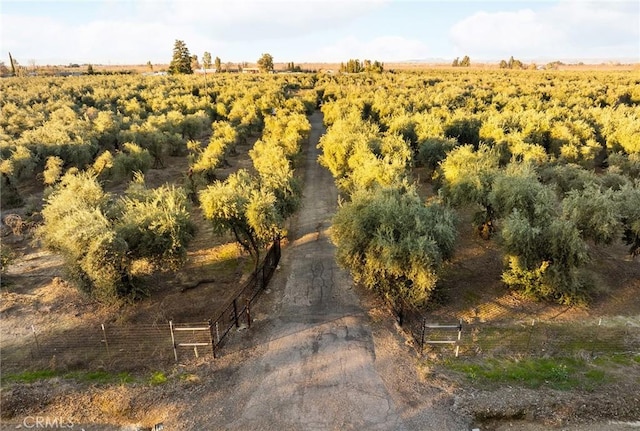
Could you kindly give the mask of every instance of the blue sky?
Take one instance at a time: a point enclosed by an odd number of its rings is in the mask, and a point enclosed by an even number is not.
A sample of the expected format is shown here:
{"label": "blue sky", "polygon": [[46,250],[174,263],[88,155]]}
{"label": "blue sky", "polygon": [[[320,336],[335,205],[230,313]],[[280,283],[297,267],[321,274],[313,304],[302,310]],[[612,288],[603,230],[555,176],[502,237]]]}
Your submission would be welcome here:
{"label": "blue sky", "polygon": [[449,61],[458,56],[469,55],[473,61],[495,61],[512,56],[526,61],[575,60],[591,61],[616,60],[640,62],[640,1],[603,0],[599,1],[569,0],[542,1],[328,0],[165,0],[21,1],[1,0],[0,5],[0,60],[8,62],[8,51],[23,65],[34,62],[39,65],[76,63],[119,64],[169,63],[175,38],[184,40],[192,53],[201,57],[205,50],[227,62],[255,61],[265,52],[272,54],[276,62],[339,62],[353,58],[392,61],[439,59]]}

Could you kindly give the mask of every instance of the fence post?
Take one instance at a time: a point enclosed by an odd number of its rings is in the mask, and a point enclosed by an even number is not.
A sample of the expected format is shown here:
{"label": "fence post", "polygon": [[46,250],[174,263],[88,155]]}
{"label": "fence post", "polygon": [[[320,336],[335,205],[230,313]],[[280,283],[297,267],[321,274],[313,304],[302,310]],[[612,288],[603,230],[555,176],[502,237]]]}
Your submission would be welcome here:
{"label": "fence post", "polygon": [[459,347],[461,339],[462,329],[462,319],[460,319],[459,322],[458,331],[458,335],[457,339],[458,343],[456,343],[455,355],[456,359],[459,355]]}
{"label": "fence post", "polygon": [[36,348],[39,354],[40,348],[36,332],[34,325],[31,325],[32,332],[35,340]]}
{"label": "fence post", "polygon": [[251,320],[250,303],[250,299],[246,299],[247,320],[248,328],[251,328]]}
{"label": "fence post", "polygon": [[598,322],[598,326],[596,330],[593,331],[593,335],[591,338],[591,347],[592,345],[591,352],[592,359],[595,355],[596,345],[598,337],[602,323],[602,318],[599,318]]}
{"label": "fence post", "polygon": [[239,320],[237,306],[237,298],[234,298],[233,301],[234,319],[236,327],[239,328]]}
{"label": "fence post", "polygon": [[176,346],[174,333],[173,329],[173,325],[172,321],[169,321],[169,325],[171,334],[172,344],[174,355],[175,362],[177,363],[178,361],[177,351]]}
{"label": "fence post", "polygon": [[213,356],[215,359],[216,355],[216,348],[215,350],[216,344],[214,340],[213,327],[212,321],[210,318],[207,323],[208,323],[209,332],[212,349]]}
{"label": "fence post", "polygon": [[426,328],[426,318],[423,318],[422,323],[421,333],[420,348],[420,355],[422,355],[424,350],[424,343]]}
{"label": "fence post", "polygon": [[531,340],[533,332],[533,329],[535,325],[535,319],[532,319],[531,328],[530,326],[529,335],[527,340],[527,344],[526,351],[527,349],[527,354],[530,354],[530,348]]}
{"label": "fence post", "polygon": [[110,353],[108,341],[104,324],[101,324],[101,328],[103,333],[104,341],[107,353],[108,358],[110,358]]}

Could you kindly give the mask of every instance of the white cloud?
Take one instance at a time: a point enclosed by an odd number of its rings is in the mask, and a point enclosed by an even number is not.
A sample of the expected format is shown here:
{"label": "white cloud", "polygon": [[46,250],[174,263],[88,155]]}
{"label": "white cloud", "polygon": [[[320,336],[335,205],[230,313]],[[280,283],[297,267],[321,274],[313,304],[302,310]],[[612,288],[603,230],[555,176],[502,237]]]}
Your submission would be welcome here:
{"label": "white cloud", "polygon": [[325,46],[316,52],[311,54],[312,59],[319,61],[339,62],[357,58],[361,60],[367,59],[391,62],[425,58],[429,55],[429,50],[426,44],[422,41],[396,36],[383,36],[366,41],[362,41],[354,37],[349,37],[341,40],[333,44]]}
{"label": "white cloud", "polygon": [[294,39],[344,26],[384,4],[388,0],[313,0],[309,1],[255,0],[173,0],[125,2],[110,0],[95,3],[98,19],[72,16],[57,20],[49,17],[39,17],[36,10],[33,15],[0,14],[0,38],[3,56],[10,50],[22,63],[34,58],[39,64],[75,62],[106,63],[145,63],[148,59],[155,63],[169,61],[174,39],[184,40],[192,53],[200,55],[206,50],[226,61],[250,61],[260,53],[252,51],[264,41],[287,38]]}
{"label": "white cloud", "polygon": [[28,59],[35,59],[38,64],[75,62],[102,63],[122,63],[129,64],[144,63],[148,60],[155,62],[166,62],[170,59],[173,43],[178,34],[194,43],[206,45],[212,49],[223,44],[203,38],[193,29],[186,26],[172,27],[162,23],[127,20],[105,20],[93,21],[78,25],[65,25],[49,18],[14,15],[6,16],[2,16],[2,50],[11,51],[23,64]]}
{"label": "white cloud", "polygon": [[171,25],[186,26],[195,26],[209,37],[217,39],[231,39],[235,41],[255,41],[292,36],[299,37],[340,27],[384,5],[389,0],[233,0],[215,0],[211,1],[197,0],[167,0],[159,2],[143,2],[138,5],[137,15],[141,19],[151,19]]}
{"label": "white cloud", "polygon": [[562,1],[554,5],[546,5],[538,10],[524,9],[513,12],[498,12],[494,13],[478,12],[458,22],[451,29],[449,35],[457,55],[468,54],[473,57],[492,58],[503,58],[513,55],[518,58],[547,58],[551,57],[574,58],[631,58],[640,59],[640,4],[636,2],[606,2]]}
{"label": "white cloud", "polygon": [[542,21],[534,11],[526,9],[515,12],[503,12],[493,13],[479,12],[461,21],[452,27],[450,34],[457,54],[479,55],[476,53],[495,53],[500,56],[523,53],[521,52],[533,53],[550,46],[563,37],[562,33],[549,24]]}

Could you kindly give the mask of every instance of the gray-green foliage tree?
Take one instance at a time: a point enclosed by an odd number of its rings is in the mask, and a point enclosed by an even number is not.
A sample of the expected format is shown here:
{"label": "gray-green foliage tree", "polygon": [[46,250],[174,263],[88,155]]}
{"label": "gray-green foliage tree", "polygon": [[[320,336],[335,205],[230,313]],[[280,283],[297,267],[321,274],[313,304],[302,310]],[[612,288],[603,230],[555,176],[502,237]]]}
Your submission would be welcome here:
{"label": "gray-green foliage tree", "polygon": [[227,157],[235,151],[235,146],[238,140],[238,134],[236,130],[230,123],[223,121],[219,121],[212,124],[213,132],[208,145],[202,150],[198,142],[191,146],[193,151],[191,169],[192,173],[197,175],[209,182],[215,180],[215,169],[225,165],[229,165]]}
{"label": "gray-green foliage tree", "polygon": [[282,231],[283,219],[277,208],[277,198],[271,190],[261,189],[258,180],[250,175],[247,171],[241,169],[227,178],[224,182],[217,181],[200,192],[199,196],[200,204],[206,218],[211,222],[215,232],[222,233],[231,232],[240,246],[254,258],[256,269],[260,261],[260,255],[265,246],[279,237]]}
{"label": "gray-green foliage tree", "polygon": [[437,180],[442,184],[441,190],[445,199],[455,206],[474,204],[479,205],[481,209],[474,215],[474,221],[483,237],[488,239],[494,231],[493,223],[496,216],[489,197],[494,178],[499,170],[500,155],[496,149],[481,144],[476,152],[471,145],[459,146],[450,151],[447,156],[440,164]]}
{"label": "gray-green foliage tree", "polygon": [[0,202],[3,208],[9,208],[19,206],[24,202],[16,185],[17,180],[14,176],[14,166],[11,160],[2,160],[0,163]]}
{"label": "gray-green foliage tree", "polygon": [[503,246],[508,260],[508,268],[503,272],[502,279],[508,285],[536,297],[568,304],[582,301],[587,298],[591,287],[583,272],[585,265],[590,261],[586,247],[575,222],[557,217],[540,216],[531,221],[521,212],[515,210],[504,220],[501,233]]}
{"label": "gray-green foliage tree", "polygon": [[285,149],[281,146],[273,143],[258,140],[250,152],[250,156],[253,162],[254,167],[258,174],[261,189],[271,191],[276,198],[276,208],[280,216],[284,220],[296,212],[300,205],[301,189],[300,184],[294,176],[294,171],[291,162],[286,156]]}
{"label": "gray-green foliage tree", "polygon": [[572,190],[567,193],[562,202],[563,217],[575,222],[583,238],[590,239],[596,243],[609,244],[620,238],[622,228],[621,209],[616,198],[617,192],[610,188],[604,190],[596,184],[592,183],[582,190]]}
{"label": "gray-green foliage tree", "polygon": [[402,186],[391,188],[378,188],[373,191],[356,191],[349,203],[343,204],[334,217],[331,236],[337,247],[337,259],[340,265],[350,270],[356,281],[388,298],[401,310],[404,303],[421,306],[428,300],[435,287],[442,263],[452,256],[456,235],[453,212],[438,202],[424,204],[413,188]]}
{"label": "gray-green foliage tree", "polygon": [[365,145],[356,145],[348,161],[349,169],[349,174],[337,183],[341,190],[351,193],[360,189],[370,189],[380,186],[390,186],[400,183],[408,177],[408,169],[412,160],[412,151],[407,143],[399,135],[389,134],[369,142]]}
{"label": "gray-green foliage tree", "polygon": [[629,253],[635,257],[640,255],[640,181],[636,180],[633,184],[630,183],[623,186],[615,196],[619,206],[620,215],[623,231],[623,240],[629,247]]}
{"label": "gray-green foliage tree", "polygon": [[334,177],[339,188],[344,192],[351,193],[360,188],[372,188],[377,185],[388,186],[399,183],[406,177],[408,167],[412,160],[412,150],[400,135],[393,134],[381,135],[377,126],[360,118],[352,117],[338,119],[321,139],[318,147],[322,149],[322,153],[319,159],[320,164],[328,168]]}
{"label": "gray-green foliage tree", "polygon": [[193,70],[191,65],[192,63],[192,58],[188,48],[183,40],[175,40],[174,44],[172,60],[171,61],[168,70],[169,74],[192,74]]}
{"label": "gray-green foliage tree", "polygon": [[463,145],[470,144],[477,148],[480,142],[480,138],[479,134],[481,126],[481,122],[476,118],[455,118],[447,124],[444,130],[446,137],[457,139],[459,143]]}
{"label": "gray-green foliage tree", "polygon": [[56,156],[51,156],[46,159],[45,168],[43,174],[43,181],[45,185],[52,185],[58,181],[62,175],[64,162],[62,159]]}
{"label": "gray-green foliage tree", "polygon": [[143,173],[152,167],[154,158],[149,151],[133,143],[123,143],[123,151],[116,154],[112,161],[113,176],[119,179],[131,179],[137,171]]}
{"label": "gray-green foliage tree", "polygon": [[417,166],[418,165],[426,167],[432,171],[436,169],[441,161],[445,159],[449,151],[458,146],[458,141],[450,138],[430,138],[418,143],[418,149],[415,158]]}
{"label": "gray-green foliage tree", "polygon": [[37,234],[46,247],[62,255],[69,275],[82,291],[103,302],[112,302],[137,296],[142,292],[139,277],[147,274],[142,268],[147,270],[174,268],[180,263],[186,254],[186,246],[194,231],[186,205],[186,197],[182,190],[167,186],[150,190],[145,188],[140,176],[121,198],[116,198],[103,190],[93,172],[67,172],[54,187],[46,199],[42,214],[44,221]]}
{"label": "gray-green foliage tree", "polygon": [[163,266],[174,268],[181,264],[186,255],[186,246],[195,233],[195,227],[191,221],[186,196],[184,190],[168,185],[152,189],[146,188],[142,175],[138,173],[124,195],[116,201],[116,221],[115,226],[118,236],[124,239],[128,247],[128,258],[133,260],[144,260],[151,264],[151,268],[159,268]]}
{"label": "gray-green foliage tree", "polygon": [[575,209],[583,204],[576,197],[572,204],[568,203],[563,215],[553,188],[540,183],[532,166],[513,163],[496,175],[489,197],[492,206],[496,215],[501,218],[501,243],[507,257],[507,266],[502,276],[503,281],[512,288],[520,290],[534,297],[566,303],[580,302],[588,297],[591,285],[584,272],[584,267],[589,260],[588,250],[579,227],[584,224],[584,217]]}
{"label": "gray-green foliage tree", "polygon": [[542,208],[546,211],[552,211],[551,204],[547,207],[538,205],[541,201],[552,203],[553,199],[553,189],[544,185],[538,180],[537,173],[533,165],[512,162],[503,170],[497,171],[494,175],[488,197],[488,201],[496,218],[505,218],[516,209],[530,219],[535,219]]}

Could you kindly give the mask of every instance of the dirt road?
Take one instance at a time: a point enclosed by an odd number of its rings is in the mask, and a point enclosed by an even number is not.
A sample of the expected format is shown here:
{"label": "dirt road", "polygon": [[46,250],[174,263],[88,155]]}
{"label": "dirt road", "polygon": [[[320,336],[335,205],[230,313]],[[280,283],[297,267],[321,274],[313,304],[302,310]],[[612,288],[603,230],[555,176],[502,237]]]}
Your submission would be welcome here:
{"label": "dirt road", "polygon": [[[416,380],[407,347],[394,353],[387,342],[383,356],[378,356],[369,317],[362,308],[349,275],[336,266],[333,247],[328,236],[330,221],[337,205],[337,192],[330,173],[317,164],[317,142],[324,130],[320,112],[311,116],[312,128],[309,147],[305,154],[304,205],[292,225],[290,234],[291,242],[284,250],[280,270],[272,281],[271,292],[261,299],[255,311],[256,321],[250,331],[245,332],[247,347],[242,353],[233,353],[243,358],[238,368],[233,367],[231,357],[221,359],[228,362],[227,373],[219,369],[226,380],[227,396],[223,398],[216,394],[203,395],[190,412],[184,412],[182,424],[189,429],[283,430],[347,430],[351,429],[384,430],[463,430],[468,428],[461,420],[450,413],[445,403],[432,402],[441,394],[431,392],[432,399],[424,398],[425,393],[414,390]],[[232,340],[227,349],[234,350],[242,340]],[[401,340],[393,340],[391,344],[401,344]]]}

